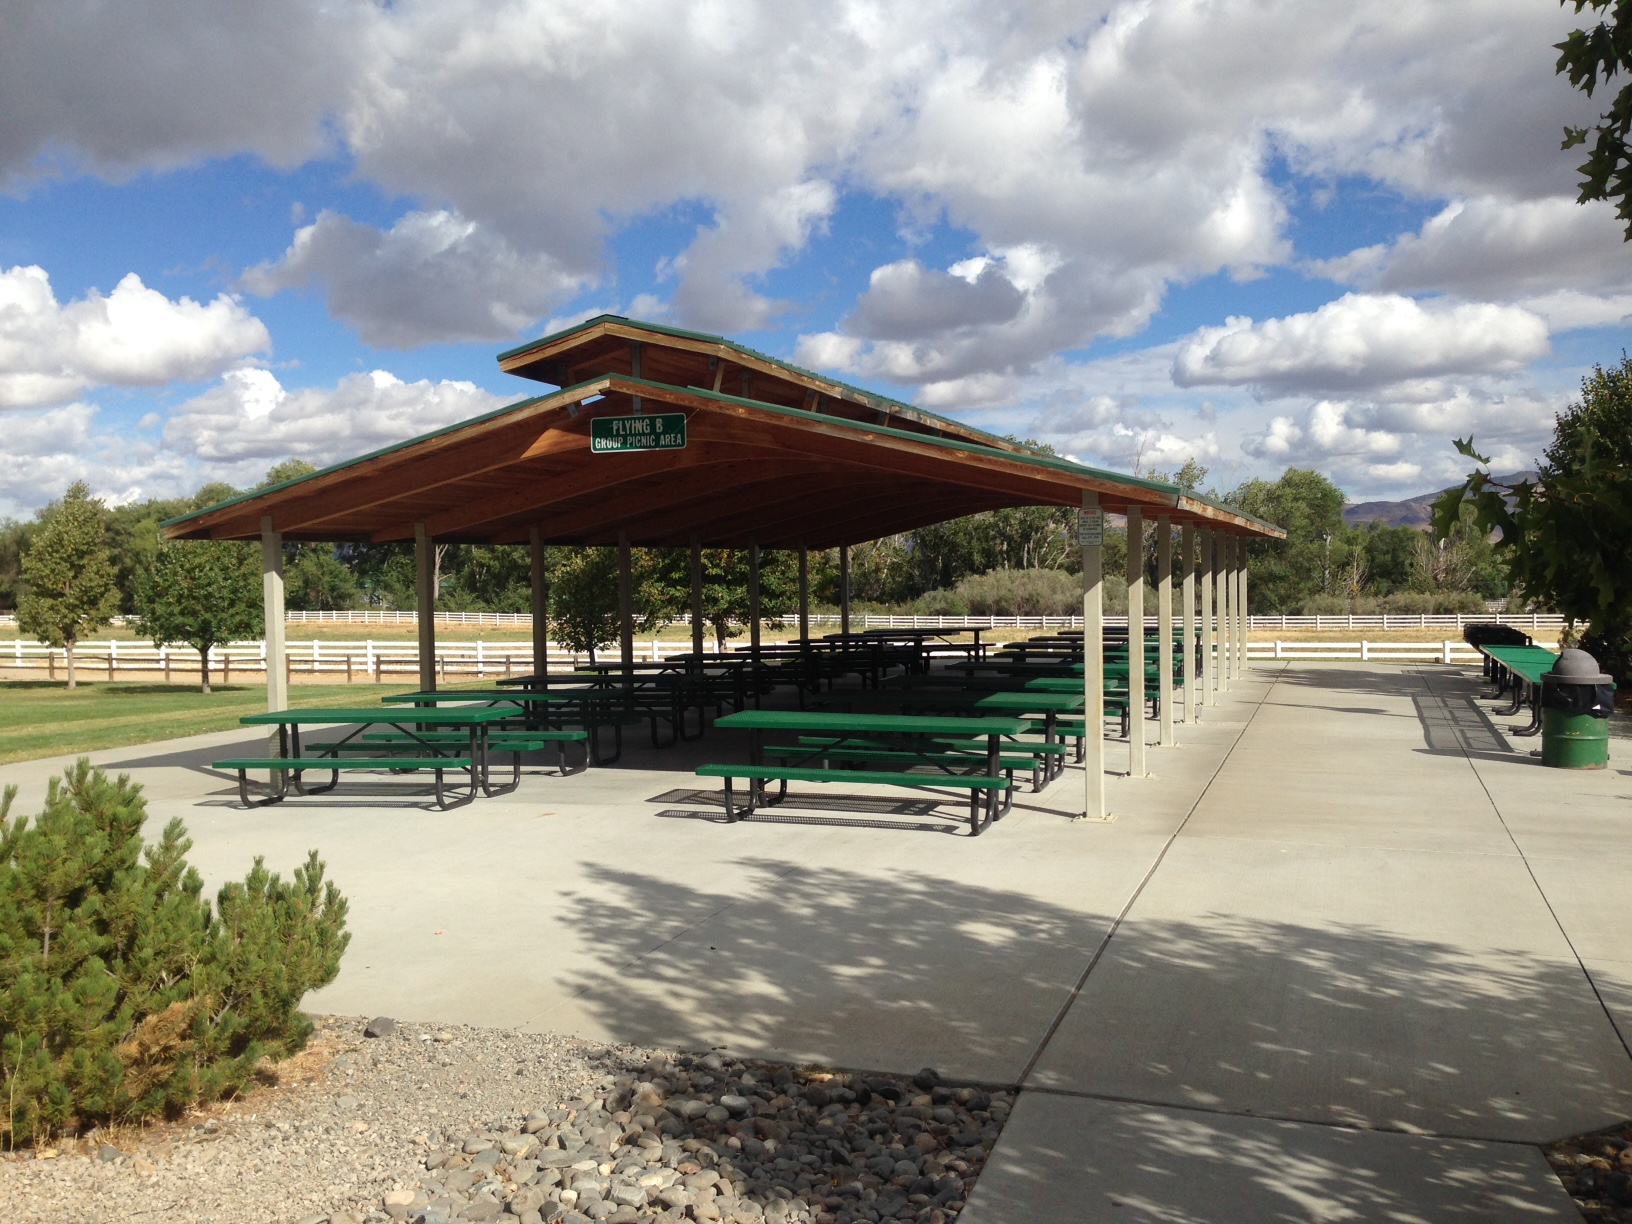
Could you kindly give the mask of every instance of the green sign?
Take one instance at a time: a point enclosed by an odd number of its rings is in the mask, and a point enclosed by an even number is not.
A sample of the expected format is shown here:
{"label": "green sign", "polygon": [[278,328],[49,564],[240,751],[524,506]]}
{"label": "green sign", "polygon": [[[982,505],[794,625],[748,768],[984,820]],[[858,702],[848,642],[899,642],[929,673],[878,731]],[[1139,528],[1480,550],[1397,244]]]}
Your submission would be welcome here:
{"label": "green sign", "polygon": [[591,421],[591,449],[593,453],[603,453],[685,449],[687,442],[687,419],[684,413],[597,417]]}

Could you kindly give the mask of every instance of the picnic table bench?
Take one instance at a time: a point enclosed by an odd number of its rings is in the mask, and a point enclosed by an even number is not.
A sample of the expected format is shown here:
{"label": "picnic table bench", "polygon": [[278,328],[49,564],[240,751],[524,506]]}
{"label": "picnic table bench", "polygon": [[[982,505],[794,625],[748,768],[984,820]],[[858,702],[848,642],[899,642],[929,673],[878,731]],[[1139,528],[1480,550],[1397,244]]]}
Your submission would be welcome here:
{"label": "picnic table bench", "polygon": [[[490,707],[443,709],[423,707],[396,709],[382,706],[371,708],[303,708],[252,714],[239,719],[243,725],[274,725],[278,728],[279,756],[230,758],[212,762],[212,768],[237,771],[240,797],[247,807],[281,802],[291,786],[302,795],[325,793],[337,787],[341,771],[384,770],[395,772],[429,771],[434,774],[437,805],[446,809],[473,801],[478,790],[495,795],[488,772],[489,756],[488,729],[506,716],[506,711]],[[351,745],[367,728],[385,725],[402,734],[412,754],[381,745],[383,750],[365,756]],[[354,729],[340,740],[324,745],[318,756],[303,754],[300,736],[302,725],[354,725]],[[266,798],[251,799],[246,775],[263,770],[270,771]],[[443,777],[449,770],[467,773],[469,786],[450,800]],[[307,787],[302,780],[304,772],[330,772],[333,776],[327,785]],[[424,731],[451,727],[464,728],[456,740],[446,736],[425,737]]]}
{"label": "picnic table bench", "polygon": [[[747,818],[758,807],[785,801],[788,781],[842,782],[924,789],[948,788],[968,792],[971,836],[978,835],[1006,810],[997,797],[1011,788],[1003,766],[1005,737],[1016,737],[1027,728],[1022,720],[1010,717],[932,717],[903,715],[754,710],[735,713],[717,721],[717,727],[750,731],[749,761],[745,764],[707,764],[697,767],[696,775],[724,780],[727,821]],[[834,769],[806,762],[849,758],[847,745],[856,744],[855,752],[879,751],[869,745],[887,743],[886,751],[902,754],[887,760],[901,768],[889,770]],[[801,761],[787,745],[776,748],[783,763],[768,764],[764,737],[767,731],[821,738]],[[986,753],[947,754],[937,741],[949,737],[986,739]],[[733,779],[747,780],[747,804],[738,815],[732,784]],[[767,799],[765,782],[779,782],[776,799]]]}

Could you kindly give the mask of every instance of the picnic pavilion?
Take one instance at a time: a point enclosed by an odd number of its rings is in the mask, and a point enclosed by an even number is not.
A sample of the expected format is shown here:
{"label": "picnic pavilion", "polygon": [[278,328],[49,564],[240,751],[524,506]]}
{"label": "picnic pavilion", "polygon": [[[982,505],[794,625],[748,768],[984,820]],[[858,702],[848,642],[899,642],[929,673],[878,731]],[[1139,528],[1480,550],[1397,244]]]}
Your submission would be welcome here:
{"label": "picnic pavilion", "polygon": [[[736,548],[749,553],[750,647],[759,646],[758,565],[763,549],[798,550],[800,637],[809,639],[808,549],[839,549],[841,633],[849,633],[849,546],[980,511],[1035,505],[1078,508],[1084,609],[1085,817],[1104,820],[1104,672],[1101,547],[1105,514],[1127,517],[1129,608],[1143,607],[1145,527],[1153,522],[1157,557],[1160,743],[1174,742],[1172,685],[1174,640],[1201,645],[1199,675],[1190,677],[1191,648],[1179,651],[1186,719],[1245,667],[1246,540],[1285,537],[1281,529],[1172,485],[1081,465],[772,358],[716,336],[605,315],[500,354],[500,369],[557,389],[276,486],[235,498],[165,524],[167,539],[260,540],[263,552],[269,710],[286,708],[282,542],[413,542],[416,550],[420,685],[434,690],[433,548],[439,543],[524,544],[531,548],[534,660],[546,659],[548,624],[543,548],[554,545],[618,547],[622,662],[634,660],[630,549],[635,546],[690,548],[693,652],[703,654],[702,548]],[[1130,769],[1143,776],[1144,636],[1129,633]]]}

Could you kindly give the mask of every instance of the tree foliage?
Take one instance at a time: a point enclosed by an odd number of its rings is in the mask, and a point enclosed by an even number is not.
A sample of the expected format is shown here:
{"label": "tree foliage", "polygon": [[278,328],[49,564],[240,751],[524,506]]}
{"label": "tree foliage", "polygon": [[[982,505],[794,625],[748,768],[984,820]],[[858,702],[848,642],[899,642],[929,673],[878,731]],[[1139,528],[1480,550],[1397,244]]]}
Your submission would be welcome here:
{"label": "tree foliage", "polygon": [[[1559,414],[1535,481],[1500,482],[1481,467],[1434,503],[1435,535],[1448,536],[1467,514],[1481,531],[1500,531],[1497,548],[1513,584],[1523,595],[1560,612],[1584,633],[1583,645],[1622,682],[1632,678],[1632,359],[1623,354],[1620,365],[1607,370],[1598,365],[1582,382],[1582,398]],[[1459,452],[1485,466],[1490,461],[1476,452],[1471,438],[1455,440]]]}
{"label": "tree foliage", "polygon": [[159,546],[149,567],[138,581],[136,602],[142,630],[159,647],[183,642],[199,652],[202,693],[210,693],[210,650],[233,640],[258,636],[264,632],[263,582],[258,547],[252,544],[230,541],[202,540],[194,541],[167,541]]}
{"label": "tree foliage", "polygon": [[92,498],[85,482],[74,482],[60,503],[48,511],[21,562],[21,574],[29,589],[18,605],[19,628],[49,645],[66,649],[69,690],[76,686],[74,646],[85,634],[108,623],[118,610],[119,595],[114,568],[106,545],[102,501]]}
{"label": "tree foliage", "polygon": [[347,942],[345,902],[314,851],[288,882],[267,871],[259,857],[245,880],[224,886],[212,907],[185,856],[191,845],[177,819],[144,851],[141,831],[147,814],[140,789],[123,776],[112,782],[82,759],[49,787],[44,808],[34,820],[10,817],[14,786],[0,800],[0,1138],[11,1148],[99,1122],[138,1120],[230,1094],[248,1084],[262,1058],[288,1055],[303,1046],[312,1026],[296,1008],[304,994],[333,980]]}
{"label": "tree foliage", "polygon": [[[1582,176],[1578,203],[1601,200],[1617,202],[1617,216],[1625,225],[1625,236],[1632,241],[1632,160],[1628,148],[1628,137],[1632,132],[1632,81],[1622,86],[1594,127],[1566,127],[1562,149],[1585,145],[1590,134],[1596,134],[1587,161],[1577,168]],[[1632,4],[1625,0],[1561,0],[1561,4],[1573,4],[1577,15],[1590,8],[1595,14],[1613,10],[1608,19],[1589,29],[1577,29],[1555,47],[1560,52],[1555,71],[1568,76],[1571,85],[1591,98],[1599,85],[1608,86],[1617,73],[1632,72]]]}

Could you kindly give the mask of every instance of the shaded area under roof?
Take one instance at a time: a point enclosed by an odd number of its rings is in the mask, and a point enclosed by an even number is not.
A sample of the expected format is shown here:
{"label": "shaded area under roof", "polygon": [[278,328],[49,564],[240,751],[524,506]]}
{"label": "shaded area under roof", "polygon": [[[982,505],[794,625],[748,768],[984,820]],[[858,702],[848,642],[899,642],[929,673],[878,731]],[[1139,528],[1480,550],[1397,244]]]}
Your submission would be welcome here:
{"label": "shaded area under roof", "polygon": [[[412,541],[418,523],[439,541],[490,544],[526,542],[535,527],[552,544],[613,544],[622,533],[634,545],[685,546],[694,535],[708,547],[826,547],[857,543],[981,511],[1028,505],[1080,506],[1083,490],[1093,490],[1110,514],[1141,506],[1146,514],[1246,535],[1280,537],[1280,529],[1167,484],[1094,469],[999,439],[880,397],[868,405],[758,370],[746,380],[753,398],[713,389],[724,381],[721,355],[679,346],[670,331],[606,317],[508,353],[557,363],[557,373],[622,362],[674,377],[711,373],[710,386],[686,385],[609,370],[559,390],[165,523],[167,538],[258,539],[264,516],[290,541]],[[635,414],[684,413],[687,440],[683,449],[604,453],[591,450],[592,421]],[[774,403],[758,395],[796,396],[803,404]],[[796,371],[829,387],[843,385]]]}

